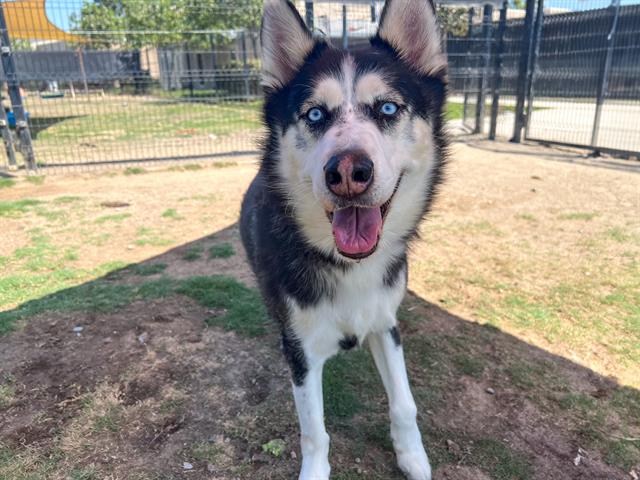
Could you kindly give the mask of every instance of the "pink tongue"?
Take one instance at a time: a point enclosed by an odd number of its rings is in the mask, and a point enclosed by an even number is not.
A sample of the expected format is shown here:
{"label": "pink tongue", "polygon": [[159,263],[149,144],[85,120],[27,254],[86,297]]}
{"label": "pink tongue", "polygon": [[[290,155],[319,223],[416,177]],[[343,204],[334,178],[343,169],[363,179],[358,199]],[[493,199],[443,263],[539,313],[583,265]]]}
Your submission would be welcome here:
{"label": "pink tongue", "polygon": [[376,246],[382,225],[382,217],[380,207],[373,207],[369,208],[359,207],[349,207],[349,208],[338,210],[334,212],[332,225],[336,244],[340,251],[349,255],[355,255],[368,253]]}

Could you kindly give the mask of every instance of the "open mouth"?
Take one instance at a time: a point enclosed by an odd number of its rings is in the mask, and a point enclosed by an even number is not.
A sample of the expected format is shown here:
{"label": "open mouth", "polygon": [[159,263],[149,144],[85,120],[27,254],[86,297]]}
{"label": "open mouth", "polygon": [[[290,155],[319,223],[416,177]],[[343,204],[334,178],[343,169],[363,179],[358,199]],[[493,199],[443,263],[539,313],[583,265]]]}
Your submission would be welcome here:
{"label": "open mouth", "polygon": [[388,211],[391,203],[399,186],[402,177],[400,177],[390,198],[383,205],[370,207],[353,206],[326,213],[331,223],[336,246],[340,254],[351,259],[362,259],[368,257],[376,251]]}

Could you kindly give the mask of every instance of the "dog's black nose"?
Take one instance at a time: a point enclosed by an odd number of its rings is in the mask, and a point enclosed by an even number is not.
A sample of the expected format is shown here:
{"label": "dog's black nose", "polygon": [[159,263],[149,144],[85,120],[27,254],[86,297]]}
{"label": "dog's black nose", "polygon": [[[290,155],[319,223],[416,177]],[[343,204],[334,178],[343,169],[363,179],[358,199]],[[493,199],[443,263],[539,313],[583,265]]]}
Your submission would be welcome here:
{"label": "dog's black nose", "polygon": [[373,181],[374,167],[373,163],[365,153],[361,151],[345,151],[331,157],[325,166],[325,178],[326,184],[330,191],[339,196],[351,198],[364,193],[369,187]]}

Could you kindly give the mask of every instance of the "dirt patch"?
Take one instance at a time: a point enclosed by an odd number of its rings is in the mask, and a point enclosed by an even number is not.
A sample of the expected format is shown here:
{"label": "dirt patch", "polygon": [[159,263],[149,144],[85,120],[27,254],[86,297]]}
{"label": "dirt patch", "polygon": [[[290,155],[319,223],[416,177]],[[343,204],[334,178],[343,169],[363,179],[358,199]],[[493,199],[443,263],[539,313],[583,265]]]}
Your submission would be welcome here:
{"label": "dirt patch", "polygon": [[[251,287],[256,285],[246,265],[235,224],[241,197],[256,168],[244,164],[230,167],[108,175],[48,176],[43,186],[23,183],[1,191],[3,201],[40,200],[2,218],[6,240],[0,246],[0,267],[13,282],[0,293],[22,292],[5,300],[3,311],[33,300],[35,314],[17,320],[17,330],[0,338],[0,478],[18,479],[112,478],[117,479],[295,479],[300,460],[297,422],[291,396],[289,375],[274,330],[243,331],[235,323],[219,323],[229,309],[197,302],[199,295],[177,294],[175,285],[201,277],[234,278]],[[456,146],[447,186],[412,255],[411,289],[400,312],[402,337],[425,440],[437,479],[628,479],[640,469],[635,439],[640,435],[640,396],[631,361],[635,350],[624,342],[636,334],[623,320],[633,306],[633,285],[640,248],[635,236],[639,223],[627,213],[637,206],[637,174],[544,159],[544,148],[487,155],[482,145]],[[325,386],[328,428],[332,436],[331,461],[335,479],[400,479],[388,433],[387,401],[368,354],[358,349],[333,361],[327,368],[332,378]],[[277,456],[262,446],[272,443],[285,446]],[[98,276],[100,289],[86,289],[86,282]],[[69,288],[66,298],[46,296],[62,288]],[[82,309],[84,295],[97,296]],[[112,261],[117,267],[97,268]]]}

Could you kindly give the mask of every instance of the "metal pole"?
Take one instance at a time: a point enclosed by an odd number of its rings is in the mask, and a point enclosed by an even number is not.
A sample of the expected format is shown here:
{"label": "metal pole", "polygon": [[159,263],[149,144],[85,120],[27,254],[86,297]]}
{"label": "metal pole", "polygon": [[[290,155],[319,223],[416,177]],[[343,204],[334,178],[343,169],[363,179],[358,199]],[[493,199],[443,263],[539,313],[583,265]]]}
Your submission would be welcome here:
{"label": "metal pole", "polygon": [[376,3],[375,0],[371,0],[371,22],[374,23],[377,21]]}
{"label": "metal pole", "polygon": [[305,3],[305,18],[306,24],[309,29],[309,30],[313,31],[314,27],[314,6],[313,2],[307,1]]}
{"label": "metal pole", "polygon": [[248,100],[250,96],[249,75],[249,71],[247,54],[246,33],[243,29],[241,34],[242,54],[243,64],[244,86],[244,99]]}
{"label": "metal pole", "polygon": [[477,97],[475,125],[474,133],[482,133],[484,130],[484,121],[486,94],[486,87],[487,87],[491,53],[491,42],[492,22],[493,6],[488,4],[483,7],[483,25],[482,30],[485,43],[485,52],[483,57],[482,76],[481,74],[479,89]]}
{"label": "metal pole", "polygon": [[614,10],[612,25],[611,29],[607,37],[607,48],[599,83],[599,87],[596,102],[596,107],[591,142],[591,147],[597,147],[601,118],[602,108],[608,92],[609,75],[611,68],[614,47],[615,45],[615,36],[617,29],[621,0],[613,0],[611,6]]}
{"label": "metal pole", "polygon": [[0,128],[6,152],[8,163],[9,170],[17,170],[17,163],[13,139],[10,129],[4,106],[0,104]]}
{"label": "metal pole", "polygon": [[82,48],[78,48],[77,51],[78,58],[79,62],[79,66],[85,92],[85,95],[87,95],[87,100],[89,97],[89,89],[88,84],[85,67],[84,61],[84,57]]}
{"label": "metal pole", "polygon": [[[467,42],[467,58],[471,58],[471,41],[473,22],[473,18],[475,11],[473,7],[471,7],[468,12],[468,19]],[[468,104],[469,96],[468,89],[469,75],[465,75],[463,90],[464,90],[463,111],[463,125],[467,125],[466,124],[468,113]]]}
{"label": "metal pole", "polygon": [[31,135],[22,99],[15,61],[11,47],[11,43],[4,14],[3,5],[4,2],[0,2],[0,46],[2,65],[7,82],[9,95],[13,112],[16,120],[16,129],[20,142],[19,149],[25,159],[26,164],[28,169],[35,169],[36,165]]}
{"label": "metal pole", "polygon": [[492,98],[491,115],[490,128],[488,138],[491,140],[495,140],[497,127],[497,119],[499,112],[499,104],[500,92],[502,81],[502,71],[501,73],[505,45],[504,38],[506,27],[507,12],[508,6],[508,1],[505,0],[500,11],[500,16],[497,34],[497,40],[496,55],[494,61],[494,85]]}
{"label": "metal pole", "polygon": [[514,132],[511,142],[519,143],[521,141],[522,131],[524,124],[524,111],[526,92],[526,87],[527,71],[529,64],[529,56],[532,48],[535,6],[535,0],[527,0],[526,5],[526,13],[524,23],[524,30],[522,40],[522,46],[520,54],[516,92],[516,102]]}
{"label": "metal pole", "polygon": [[347,8],[346,4],[343,4],[342,9],[342,45],[345,50],[348,48],[348,42],[347,19]]}
{"label": "metal pole", "polygon": [[534,91],[533,86],[535,77],[535,73],[537,69],[537,62],[539,54],[543,23],[544,23],[544,0],[538,0],[534,31],[533,48],[529,60],[527,83],[526,108],[525,123],[525,140],[528,136],[532,112],[533,108],[532,106]]}

